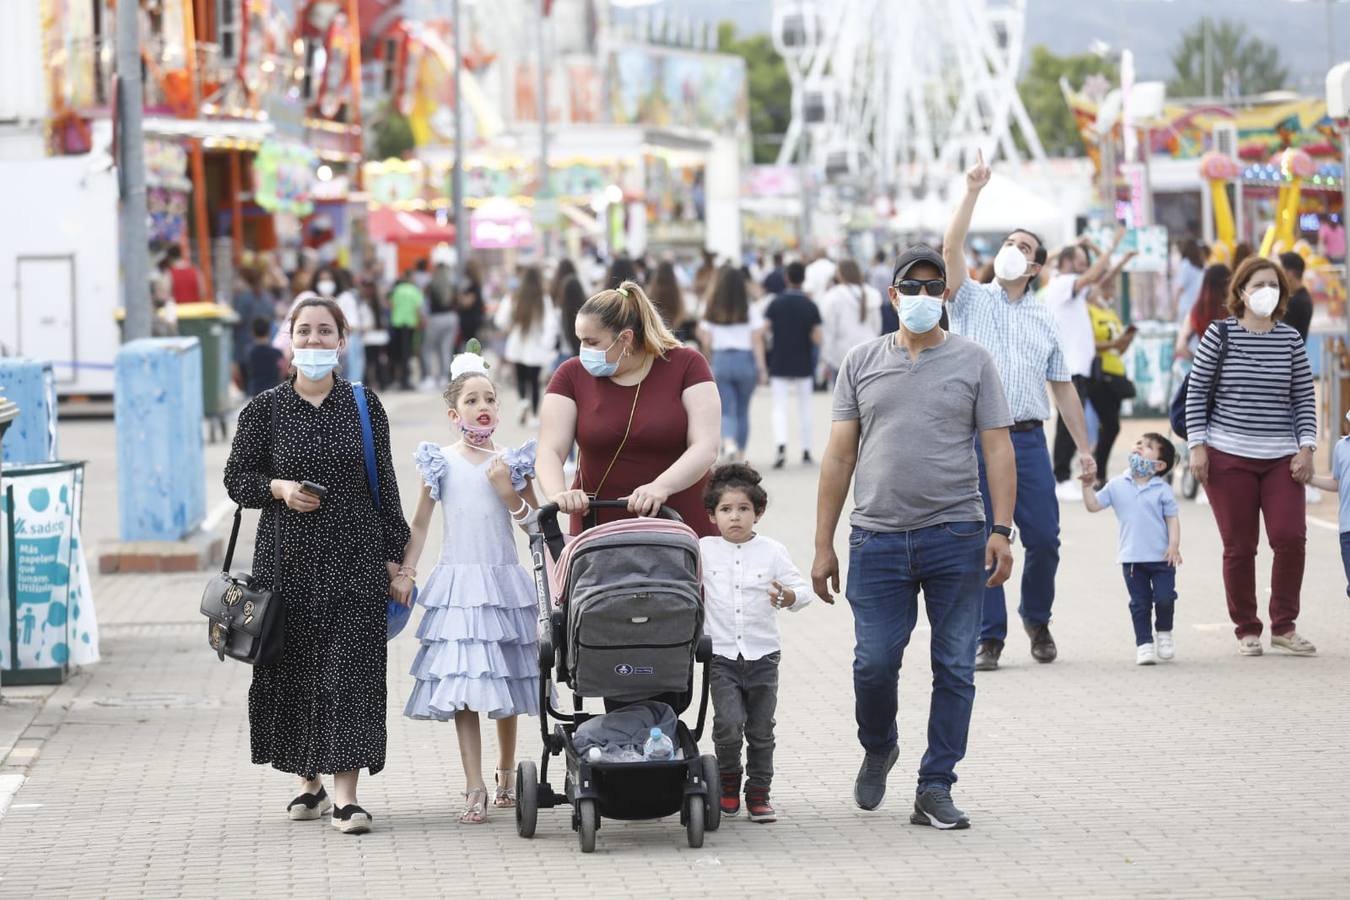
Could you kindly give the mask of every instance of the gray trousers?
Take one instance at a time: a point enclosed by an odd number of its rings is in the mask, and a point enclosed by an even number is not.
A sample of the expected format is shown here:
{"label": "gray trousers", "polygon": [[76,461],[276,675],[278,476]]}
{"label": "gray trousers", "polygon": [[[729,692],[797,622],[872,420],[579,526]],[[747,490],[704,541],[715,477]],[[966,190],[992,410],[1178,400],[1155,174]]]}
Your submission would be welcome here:
{"label": "gray trousers", "polygon": [[454,312],[443,312],[429,315],[421,349],[421,369],[422,378],[435,378],[445,382],[449,381],[451,353],[458,329],[458,315]]}
{"label": "gray trousers", "polygon": [[713,737],[720,773],[741,775],[741,751],[743,739],[747,746],[745,771],[747,788],[769,788],[773,774],[774,733],[780,652],[774,652],[758,660],[748,661],[740,657],[733,659],[714,655],[711,666],[711,694],[714,707]]}

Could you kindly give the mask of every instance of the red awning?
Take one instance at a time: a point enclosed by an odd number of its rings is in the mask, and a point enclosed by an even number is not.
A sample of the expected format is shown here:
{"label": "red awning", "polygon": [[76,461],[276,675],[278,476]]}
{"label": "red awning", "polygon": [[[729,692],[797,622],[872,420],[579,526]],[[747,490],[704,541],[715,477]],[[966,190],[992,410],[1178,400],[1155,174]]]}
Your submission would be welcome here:
{"label": "red awning", "polygon": [[388,208],[371,210],[368,216],[368,229],[371,239],[377,242],[425,244],[454,243],[455,231],[453,224],[440,225],[433,215],[418,211],[405,211]]}

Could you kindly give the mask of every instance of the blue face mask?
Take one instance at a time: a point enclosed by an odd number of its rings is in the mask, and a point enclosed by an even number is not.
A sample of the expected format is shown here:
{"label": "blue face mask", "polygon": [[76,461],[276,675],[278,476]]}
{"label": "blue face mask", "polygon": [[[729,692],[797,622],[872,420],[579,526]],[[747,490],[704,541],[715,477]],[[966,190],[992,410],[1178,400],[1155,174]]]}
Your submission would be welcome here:
{"label": "blue face mask", "polygon": [[1152,460],[1147,459],[1137,452],[1132,452],[1128,459],[1131,472],[1135,477],[1145,477],[1152,476],[1158,463]]}
{"label": "blue face mask", "polygon": [[932,330],[940,321],[943,309],[943,303],[941,298],[918,295],[901,295],[898,311],[898,316],[906,331],[912,334],[923,334]]}
{"label": "blue face mask", "polygon": [[599,378],[613,376],[618,370],[618,362],[608,362],[607,353],[618,342],[617,338],[607,349],[581,347],[579,353],[580,361],[584,368],[593,376]]}
{"label": "blue face mask", "polygon": [[312,381],[321,380],[336,368],[338,364],[338,349],[316,348],[296,348],[293,354],[293,361],[296,368],[308,379]]}

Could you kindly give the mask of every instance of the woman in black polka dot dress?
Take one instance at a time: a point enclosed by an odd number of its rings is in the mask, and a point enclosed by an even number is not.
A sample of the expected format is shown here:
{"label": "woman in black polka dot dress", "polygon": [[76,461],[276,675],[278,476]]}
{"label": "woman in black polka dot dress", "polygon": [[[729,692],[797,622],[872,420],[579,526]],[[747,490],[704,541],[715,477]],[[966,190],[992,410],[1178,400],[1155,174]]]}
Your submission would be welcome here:
{"label": "woman in black polka dot dress", "polygon": [[[382,513],[377,511],[367,481],[359,418],[351,384],[332,374],[348,328],[336,303],[313,296],[298,303],[289,320],[297,372],[293,380],[258,396],[242,410],[224,478],[230,497],[245,506],[263,509],[256,537],[253,571],[263,585],[274,579],[273,519],[280,515],[282,571],[276,586],[286,604],[285,638],[281,658],[273,664],[255,667],[249,700],[252,761],[301,776],[302,792],[287,808],[292,819],[319,819],[332,808],[334,826],[351,833],[369,831],[371,816],[356,803],[357,776],[363,767],[374,774],[384,767],[386,743],[386,595],[409,537],[391,461],[387,417],[375,394],[367,392],[374,435]],[[325,792],[321,774],[334,773],[336,808]],[[302,480],[327,488],[322,499],[302,489]],[[271,406],[275,393],[277,429],[272,435]]]}

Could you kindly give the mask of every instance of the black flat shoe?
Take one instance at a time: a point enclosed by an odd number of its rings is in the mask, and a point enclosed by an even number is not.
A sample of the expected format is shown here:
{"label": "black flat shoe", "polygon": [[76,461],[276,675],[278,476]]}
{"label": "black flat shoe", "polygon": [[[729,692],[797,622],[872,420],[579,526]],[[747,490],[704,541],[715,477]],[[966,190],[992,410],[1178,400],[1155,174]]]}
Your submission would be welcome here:
{"label": "black flat shoe", "polygon": [[330,811],[333,804],[322,785],[319,791],[314,793],[303,793],[288,804],[287,811],[290,819],[300,821],[317,820]]}
{"label": "black flat shoe", "polygon": [[373,817],[366,811],[358,805],[353,804],[333,809],[332,816],[332,825],[343,833],[356,835],[368,833],[372,827]]}

